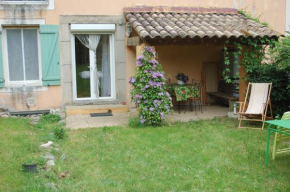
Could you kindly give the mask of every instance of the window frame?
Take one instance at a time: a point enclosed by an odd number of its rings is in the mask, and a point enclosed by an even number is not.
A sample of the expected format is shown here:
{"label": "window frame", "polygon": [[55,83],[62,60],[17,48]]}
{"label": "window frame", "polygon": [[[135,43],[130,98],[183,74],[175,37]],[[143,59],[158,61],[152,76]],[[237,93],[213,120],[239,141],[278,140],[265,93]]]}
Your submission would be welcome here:
{"label": "window frame", "polygon": [[43,0],[45,1],[41,0],[32,1],[26,0],[22,1],[18,0],[15,1],[11,0],[0,0],[1,2],[1,4],[36,4],[41,5],[45,4],[43,5],[47,5],[49,4],[49,0]]}
{"label": "window frame", "polygon": [[[14,26],[16,27],[3,28],[3,60],[4,74],[4,78],[6,79],[5,83],[5,87],[14,87],[33,86],[42,86],[42,70],[41,53],[41,49],[40,38],[39,27],[18,27]],[[37,34],[38,56],[39,76],[39,79],[37,80],[32,80],[14,81],[10,81],[9,67],[8,54],[9,56],[8,50],[7,33],[7,29],[17,29],[21,30],[26,29],[35,29],[37,30]],[[23,38],[22,40],[22,46],[23,44]]]}
{"label": "window frame", "polygon": [[5,5],[12,5],[16,6],[21,5],[38,5],[40,6],[36,9],[53,10],[55,9],[54,1],[56,0],[37,1],[6,1],[0,0],[0,10],[3,9],[5,9]]}

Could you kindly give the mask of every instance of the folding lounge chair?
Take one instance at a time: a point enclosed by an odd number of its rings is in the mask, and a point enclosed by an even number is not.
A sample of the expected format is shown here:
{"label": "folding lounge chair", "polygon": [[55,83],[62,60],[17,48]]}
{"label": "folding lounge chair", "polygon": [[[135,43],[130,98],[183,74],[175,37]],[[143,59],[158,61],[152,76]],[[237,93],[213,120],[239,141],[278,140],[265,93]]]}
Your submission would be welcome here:
{"label": "folding lounge chair", "polygon": [[[266,119],[273,119],[272,108],[270,98],[271,91],[272,87],[272,83],[249,83],[246,95],[245,100],[244,102],[240,102],[239,115],[239,128],[254,128],[252,127],[242,127],[242,121],[258,121],[262,122],[262,129],[264,128],[264,124]],[[270,112],[271,116],[267,116],[268,107],[270,108]]]}
{"label": "folding lounge chair", "polygon": [[[286,135],[276,132],[275,135],[273,147],[272,158],[274,160],[277,154],[278,155],[288,153],[290,153],[290,137],[287,135]],[[282,117],[281,119],[283,120],[287,120],[290,119],[290,112],[285,112]],[[282,127],[278,127],[278,129],[285,132],[290,133],[290,130]],[[281,145],[282,143],[283,142],[289,142],[285,146]]]}

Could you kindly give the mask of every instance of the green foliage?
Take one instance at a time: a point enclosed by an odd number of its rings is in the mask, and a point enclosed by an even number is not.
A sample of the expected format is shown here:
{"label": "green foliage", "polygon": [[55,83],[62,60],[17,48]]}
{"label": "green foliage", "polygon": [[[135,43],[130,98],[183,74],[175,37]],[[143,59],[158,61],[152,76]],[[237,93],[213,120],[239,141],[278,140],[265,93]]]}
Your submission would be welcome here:
{"label": "green foliage", "polygon": [[286,69],[290,69],[290,36],[290,32],[286,32],[289,36],[286,36],[279,41],[275,42],[275,44],[270,51],[271,57],[271,63],[276,63],[278,68],[281,69],[285,68]]}
{"label": "green foliage", "polygon": [[46,114],[48,115],[43,115],[40,117],[40,121],[38,122],[43,123],[55,123],[61,120],[61,117],[59,115],[53,114]]}
{"label": "green foliage", "polygon": [[28,156],[24,161],[23,164],[30,165],[38,163],[38,159],[32,156]]}
{"label": "green foliage", "polygon": [[[287,36],[279,41],[277,41],[267,38],[259,38],[255,39],[251,38],[246,38],[242,39],[238,42],[233,43],[236,50],[235,54],[244,56],[243,57],[241,65],[244,66],[247,75],[244,80],[248,82],[272,82],[273,86],[271,94],[271,99],[273,110],[274,115],[282,115],[284,112],[289,110],[290,102],[290,78],[290,37]],[[223,77],[226,81],[226,82],[230,83],[231,81],[227,75],[224,75],[229,71],[228,67],[223,73]],[[229,60],[227,51],[227,47],[229,44],[228,40],[225,44],[225,61]],[[242,51],[242,46],[245,48]]]}
{"label": "green foliage", "polygon": [[131,91],[131,98],[140,109],[139,113],[140,123],[143,124],[143,123],[151,125],[160,125],[163,120],[165,119],[165,115],[169,112],[172,105],[171,98],[169,94],[165,89],[165,80],[164,73],[160,64],[154,59],[155,53],[151,47],[145,47],[145,49],[142,54],[143,55],[138,56],[136,70],[135,75],[129,79],[129,83],[131,84],[133,88]]}
{"label": "green foliage", "polygon": [[290,94],[289,90],[286,89],[290,82],[289,79],[290,71],[285,69],[277,69],[277,66],[274,64],[263,64],[263,65],[252,67],[252,71],[247,73],[247,81],[250,82],[255,82],[260,83],[258,82],[268,83],[272,82],[273,84],[272,90],[271,93],[271,100],[273,109],[273,113],[276,115],[281,115],[285,112],[289,110],[290,102],[289,97],[290,99]]}
{"label": "green foliage", "polygon": [[55,127],[53,131],[55,138],[61,140],[65,138],[66,138],[66,130],[62,127]]}
{"label": "green foliage", "polygon": [[44,165],[46,162],[46,160],[42,157],[41,157],[37,159],[37,164],[40,165]]}
{"label": "green foliage", "polygon": [[261,21],[260,18],[262,16],[254,17],[250,14],[252,13],[250,13],[243,9],[242,9],[238,11],[238,13],[249,19],[254,21],[260,24],[268,27],[269,25],[268,23],[264,22]]}
{"label": "green foliage", "polygon": [[[59,151],[51,150],[56,159],[56,166],[49,170],[39,169],[38,174],[28,174],[19,170],[27,155],[37,157],[45,155],[45,151],[39,149],[39,144],[43,142],[41,138],[43,134],[48,134],[49,130],[32,129],[28,119],[3,118],[0,122],[0,155],[1,159],[0,174],[0,191],[6,192],[23,191],[39,191],[43,192],[54,191],[160,191],[290,191],[289,178],[290,155],[282,156],[273,161],[270,160],[269,168],[265,169],[265,145],[266,131],[258,131],[250,129],[237,130],[238,121],[230,118],[217,118],[209,120],[192,121],[188,123],[173,123],[171,127],[167,126],[156,129],[135,129],[124,127],[106,127],[106,129],[80,129],[67,132],[70,138],[59,142]],[[46,183],[54,183],[57,189],[53,189]]]}
{"label": "green foliage", "polygon": [[137,117],[130,117],[128,121],[128,126],[131,128],[137,128],[141,126],[140,119]]}

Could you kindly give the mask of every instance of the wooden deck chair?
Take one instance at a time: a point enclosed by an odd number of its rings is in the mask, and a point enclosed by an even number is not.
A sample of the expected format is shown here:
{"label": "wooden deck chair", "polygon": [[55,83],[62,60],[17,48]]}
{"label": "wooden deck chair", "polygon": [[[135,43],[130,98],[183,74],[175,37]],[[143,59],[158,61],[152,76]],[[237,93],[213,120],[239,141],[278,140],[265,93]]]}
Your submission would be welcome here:
{"label": "wooden deck chair", "polygon": [[[242,121],[258,121],[262,122],[262,129],[264,128],[265,120],[268,119],[273,119],[272,109],[270,97],[272,87],[272,83],[249,83],[244,102],[239,102],[240,104],[239,113],[239,128],[254,128],[252,127],[242,127]],[[270,109],[270,117],[267,116],[268,106]]]}
{"label": "wooden deck chair", "polygon": [[[290,136],[289,136],[276,132],[275,135],[273,147],[272,158],[274,160],[276,156],[276,155],[281,154],[290,153]],[[290,111],[284,113],[281,119],[283,120],[287,120],[290,119]],[[282,127],[278,127],[278,129],[285,132],[290,133],[290,130],[288,129],[283,129]],[[288,141],[288,144],[283,146],[282,143],[283,142],[285,142]]]}

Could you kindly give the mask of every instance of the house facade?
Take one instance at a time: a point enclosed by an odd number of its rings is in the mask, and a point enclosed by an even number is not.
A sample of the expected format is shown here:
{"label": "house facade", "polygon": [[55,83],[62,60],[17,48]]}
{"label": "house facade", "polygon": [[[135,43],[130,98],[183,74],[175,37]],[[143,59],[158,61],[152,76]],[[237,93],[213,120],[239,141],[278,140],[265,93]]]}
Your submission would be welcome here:
{"label": "house facade", "polygon": [[[1,47],[0,52],[0,108],[12,111],[19,111],[40,110],[62,108],[69,105],[122,105],[130,106],[130,87],[126,80],[134,73],[135,59],[140,52],[144,43],[155,46],[158,56],[157,60],[162,64],[165,72],[172,75],[173,79],[177,71],[183,71],[193,79],[200,80],[204,78],[203,71],[204,65],[221,62],[223,43],[218,43],[214,46],[210,46],[206,42],[190,43],[183,42],[175,43],[172,39],[169,43],[158,41],[145,41],[137,28],[133,26],[125,12],[126,8],[131,7],[130,11],[134,11],[134,7],[138,9],[144,6],[136,5],[136,1],[130,0],[112,1],[114,0],[101,1],[85,0],[87,1],[67,0],[0,0]],[[233,9],[245,9],[254,16],[261,16],[261,20],[267,22],[272,29],[284,35],[289,18],[288,0],[226,0],[222,1],[200,0],[183,0],[178,2],[170,0],[160,2],[151,0],[141,0],[137,3],[150,5],[151,12],[160,11],[160,5],[164,13],[169,6],[188,8],[201,7],[209,7]],[[127,45],[137,36],[134,46]],[[130,25],[134,28],[131,33]],[[219,77],[212,77],[214,81]]]}

